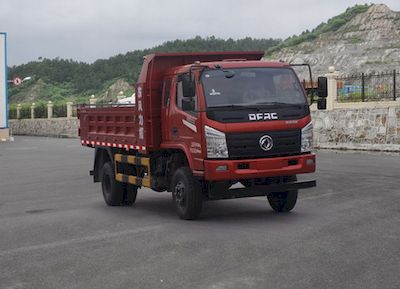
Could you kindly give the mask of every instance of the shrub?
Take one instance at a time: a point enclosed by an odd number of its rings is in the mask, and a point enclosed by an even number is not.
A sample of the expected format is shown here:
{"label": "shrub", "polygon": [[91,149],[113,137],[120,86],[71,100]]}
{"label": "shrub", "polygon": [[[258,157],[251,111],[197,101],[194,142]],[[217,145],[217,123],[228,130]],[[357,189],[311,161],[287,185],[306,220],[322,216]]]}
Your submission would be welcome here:
{"label": "shrub", "polygon": [[67,115],[67,105],[63,103],[55,103],[53,107],[53,117],[66,117]]}
{"label": "shrub", "polygon": [[31,117],[31,109],[29,104],[23,104],[21,108],[20,114],[20,118],[22,119],[26,119]]}
{"label": "shrub", "polygon": [[35,110],[35,118],[46,118],[47,116],[47,107],[44,103],[40,103],[36,105]]}

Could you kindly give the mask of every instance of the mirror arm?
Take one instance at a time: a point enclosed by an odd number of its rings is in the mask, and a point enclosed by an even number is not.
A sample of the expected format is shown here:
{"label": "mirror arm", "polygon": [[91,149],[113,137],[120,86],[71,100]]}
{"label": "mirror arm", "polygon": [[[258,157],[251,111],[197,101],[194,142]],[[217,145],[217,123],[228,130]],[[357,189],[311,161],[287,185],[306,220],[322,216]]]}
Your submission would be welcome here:
{"label": "mirror arm", "polygon": [[289,64],[292,66],[307,66],[308,68],[310,78],[311,86],[310,93],[311,91],[311,103],[315,102],[314,101],[314,94],[315,90],[313,84],[312,72],[310,64],[306,63],[297,64],[291,63]]}
{"label": "mirror arm", "polygon": [[190,81],[192,78],[192,72],[193,68],[202,68],[201,71],[201,72],[205,69],[209,67],[205,65],[196,64],[194,64],[190,66],[189,71],[189,77]]}

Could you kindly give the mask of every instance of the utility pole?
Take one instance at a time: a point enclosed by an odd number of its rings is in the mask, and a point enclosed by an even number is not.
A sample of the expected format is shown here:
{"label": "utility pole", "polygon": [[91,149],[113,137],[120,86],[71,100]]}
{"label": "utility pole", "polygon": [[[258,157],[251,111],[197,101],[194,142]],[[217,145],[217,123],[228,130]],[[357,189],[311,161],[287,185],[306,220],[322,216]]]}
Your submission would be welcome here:
{"label": "utility pole", "polygon": [[8,94],[7,83],[8,85],[7,78],[7,34],[3,32],[0,32],[0,141],[6,141],[10,140],[10,131],[8,121]]}

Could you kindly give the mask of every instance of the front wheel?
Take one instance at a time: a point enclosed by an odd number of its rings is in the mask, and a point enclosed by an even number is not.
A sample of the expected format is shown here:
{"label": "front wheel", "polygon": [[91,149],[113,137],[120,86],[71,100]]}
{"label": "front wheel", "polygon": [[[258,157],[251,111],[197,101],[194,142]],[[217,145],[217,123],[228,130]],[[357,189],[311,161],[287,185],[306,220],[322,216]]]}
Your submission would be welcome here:
{"label": "front wheel", "polygon": [[294,207],[297,201],[298,191],[296,190],[291,190],[293,191],[281,192],[275,192],[268,194],[267,198],[272,209],[277,212],[287,212],[291,211]]}
{"label": "front wheel", "polygon": [[199,182],[193,177],[191,170],[187,167],[183,167],[178,169],[177,169],[173,176],[172,181],[172,194],[176,210],[178,215],[181,219],[188,220],[192,220],[198,218],[201,212],[202,206],[202,195],[201,186]]}

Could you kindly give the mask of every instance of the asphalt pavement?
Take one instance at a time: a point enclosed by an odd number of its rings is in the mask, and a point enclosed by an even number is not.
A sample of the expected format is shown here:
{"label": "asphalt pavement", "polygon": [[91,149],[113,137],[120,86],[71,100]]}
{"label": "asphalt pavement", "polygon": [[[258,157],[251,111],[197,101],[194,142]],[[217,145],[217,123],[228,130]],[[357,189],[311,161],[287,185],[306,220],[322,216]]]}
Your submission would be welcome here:
{"label": "asphalt pavement", "polygon": [[400,156],[396,155],[325,151],[318,152],[317,173],[306,177],[318,179],[318,187],[301,191],[295,209],[289,214],[274,213],[264,197],[206,202],[201,217],[198,221],[182,221],[176,217],[170,194],[153,192],[146,189],[139,190],[137,202],[133,207],[107,207],[102,198],[100,184],[94,184],[88,173],[92,166],[94,150],[81,146],[78,139],[61,139],[17,136],[13,143],[0,143],[0,289],[111,288],[257,288],[308,288],[400,288]]}

